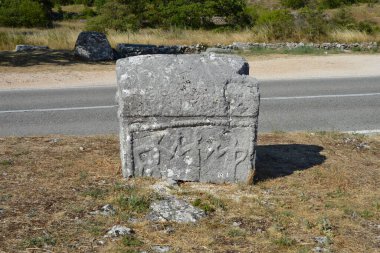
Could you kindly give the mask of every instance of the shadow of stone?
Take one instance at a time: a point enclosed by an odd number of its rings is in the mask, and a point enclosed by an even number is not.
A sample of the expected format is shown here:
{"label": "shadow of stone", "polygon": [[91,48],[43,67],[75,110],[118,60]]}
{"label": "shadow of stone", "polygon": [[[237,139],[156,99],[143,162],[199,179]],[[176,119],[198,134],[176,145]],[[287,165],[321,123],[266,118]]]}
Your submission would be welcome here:
{"label": "shadow of stone", "polygon": [[43,50],[39,51],[24,52],[6,51],[0,51],[0,66],[9,67],[25,67],[39,65],[53,65],[66,66],[78,64],[100,65],[105,65],[114,64],[114,61],[106,62],[94,62],[82,60],[76,57],[75,56],[73,51],[67,50]]}
{"label": "shadow of stone", "polygon": [[256,181],[265,181],[263,180],[287,176],[292,174],[296,171],[309,169],[314,166],[322,164],[327,158],[319,153],[324,149],[322,147],[314,145],[294,144],[284,144],[282,145],[262,145],[257,146],[256,175]]}

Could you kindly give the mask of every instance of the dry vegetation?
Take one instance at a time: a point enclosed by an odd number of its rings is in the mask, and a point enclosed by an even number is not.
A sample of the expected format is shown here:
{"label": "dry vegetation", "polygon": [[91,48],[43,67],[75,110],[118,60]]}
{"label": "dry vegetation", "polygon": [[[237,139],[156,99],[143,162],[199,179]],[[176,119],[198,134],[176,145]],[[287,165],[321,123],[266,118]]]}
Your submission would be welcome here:
{"label": "dry vegetation", "polygon": [[[249,29],[241,31],[229,31],[221,32],[202,30],[193,30],[173,29],[169,30],[157,29],[143,29],[134,33],[125,33],[113,31],[109,31],[107,37],[114,48],[117,43],[134,43],[164,45],[192,45],[200,43],[210,45],[222,44],[227,45],[236,42],[269,42],[268,37],[268,31],[264,29],[255,32]],[[85,24],[80,21],[66,21],[57,23],[55,28],[51,29],[42,29],[34,28],[30,29],[22,28],[8,28],[0,27],[0,50],[14,50],[17,44],[47,45],[53,49],[66,49],[70,50],[74,48],[75,42],[79,34],[84,28]],[[360,31],[340,30],[339,29],[329,33],[323,42],[328,41],[339,42],[343,43],[380,41],[380,34],[370,35]],[[293,41],[303,41],[302,35],[296,35]]]}
{"label": "dry vegetation", "polygon": [[[378,252],[380,245],[380,196],[379,192],[380,172],[380,136],[370,137],[332,133],[320,133],[290,134],[274,133],[260,135],[258,154],[258,178],[255,186],[233,185],[214,185],[187,183],[171,190],[176,195],[200,206],[209,212],[209,216],[196,225],[156,224],[140,220],[136,223],[130,222],[129,218],[143,218],[147,211],[150,201],[158,197],[150,191],[148,186],[156,182],[151,179],[122,180],[119,168],[118,144],[116,136],[94,137],[66,137],[60,136],[0,139],[0,251],[9,252],[137,252],[150,249],[151,245],[170,245],[174,252],[308,252],[318,245],[313,238],[317,236],[328,236],[328,241],[323,247],[334,252]],[[135,236],[113,241],[103,239],[106,230],[116,224],[124,224],[136,230]],[[109,202],[117,208],[117,215],[113,217],[94,216],[88,213]],[[105,245],[98,245],[99,240],[105,240]]]}

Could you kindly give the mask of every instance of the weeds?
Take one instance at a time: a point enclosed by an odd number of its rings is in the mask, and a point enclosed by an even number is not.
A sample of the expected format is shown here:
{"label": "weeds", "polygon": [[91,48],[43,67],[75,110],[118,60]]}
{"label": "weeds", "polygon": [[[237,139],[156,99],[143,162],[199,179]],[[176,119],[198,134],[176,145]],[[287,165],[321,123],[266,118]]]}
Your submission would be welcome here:
{"label": "weeds", "polygon": [[84,193],[85,196],[89,196],[93,198],[98,199],[103,198],[108,191],[108,190],[100,188],[92,187],[94,188],[87,189]]}
{"label": "weeds", "polygon": [[227,234],[229,235],[227,236],[234,237],[241,237],[246,235],[246,232],[244,230],[237,228],[232,228],[234,229],[230,229]]}
{"label": "weeds", "polygon": [[134,236],[130,235],[128,235],[124,236],[121,240],[121,241],[124,246],[131,247],[135,247],[142,246],[143,244],[143,242],[139,240]]}
{"label": "weeds", "polygon": [[296,241],[295,240],[291,238],[286,236],[283,236],[278,239],[275,239],[273,242],[278,245],[281,246],[289,247],[295,245],[296,243]]}
{"label": "weeds", "polygon": [[197,207],[203,210],[207,213],[212,213],[216,211],[217,209],[226,210],[226,206],[224,202],[220,199],[210,194],[206,194],[206,196],[202,198],[198,198],[194,201],[192,202],[193,206]]}
{"label": "weeds", "polygon": [[56,244],[56,240],[50,236],[49,235],[45,235],[40,237],[35,237],[25,240],[22,244],[23,247],[26,248],[36,247],[40,248],[46,245],[53,246]]}

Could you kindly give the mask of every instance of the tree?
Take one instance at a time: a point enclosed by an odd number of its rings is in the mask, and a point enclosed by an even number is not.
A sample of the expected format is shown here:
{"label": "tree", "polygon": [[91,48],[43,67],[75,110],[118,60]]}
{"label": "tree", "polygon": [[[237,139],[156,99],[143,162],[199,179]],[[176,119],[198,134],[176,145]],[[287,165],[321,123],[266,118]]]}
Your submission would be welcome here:
{"label": "tree", "polygon": [[49,0],[2,0],[0,3],[0,25],[14,27],[50,27],[52,23],[50,17],[51,12],[52,4]]}

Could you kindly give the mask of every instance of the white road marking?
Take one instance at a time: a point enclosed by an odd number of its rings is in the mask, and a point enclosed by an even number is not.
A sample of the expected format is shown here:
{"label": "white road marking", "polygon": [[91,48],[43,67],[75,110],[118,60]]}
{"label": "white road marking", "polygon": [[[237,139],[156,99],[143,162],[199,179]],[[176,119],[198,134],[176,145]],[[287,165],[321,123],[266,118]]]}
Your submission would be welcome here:
{"label": "white road marking", "polygon": [[[63,111],[80,110],[85,110],[104,109],[108,109],[117,107],[117,105],[109,105],[107,106],[103,106],[81,107],[77,107],[57,108],[35,109],[10,110],[6,111],[0,111],[0,114],[15,113],[41,112]],[[273,97],[261,98],[261,100],[282,100],[303,99],[328,98],[354,97],[373,96],[380,96],[380,93],[366,93],[362,94],[353,94],[331,95],[327,95],[305,96],[283,97]]]}
{"label": "white road marking", "polygon": [[18,110],[0,111],[0,114],[13,113],[19,113],[38,112],[43,112],[62,111],[83,110],[104,109],[116,108],[118,106],[116,105],[110,105],[108,106],[101,106],[83,107],[79,107],[61,108],[56,108],[38,109],[30,109]]}
{"label": "white road marking", "polygon": [[367,130],[351,131],[346,131],[343,133],[356,134],[370,135],[373,134],[380,134],[380,129],[375,129],[377,130]]}
{"label": "white road marking", "polygon": [[355,97],[374,96],[380,96],[380,93],[366,93],[362,94],[350,94],[332,95],[323,95],[307,96],[303,96],[285,97],[273,97],[261,98],[261,100],[282,100],[301,99],[307,99],[326,98],[334,98],[351,97]]}

